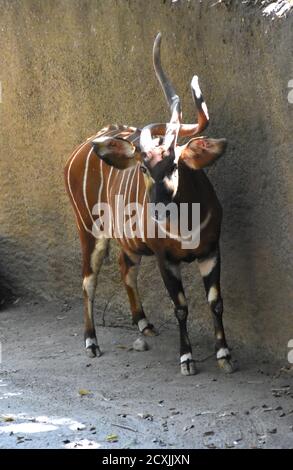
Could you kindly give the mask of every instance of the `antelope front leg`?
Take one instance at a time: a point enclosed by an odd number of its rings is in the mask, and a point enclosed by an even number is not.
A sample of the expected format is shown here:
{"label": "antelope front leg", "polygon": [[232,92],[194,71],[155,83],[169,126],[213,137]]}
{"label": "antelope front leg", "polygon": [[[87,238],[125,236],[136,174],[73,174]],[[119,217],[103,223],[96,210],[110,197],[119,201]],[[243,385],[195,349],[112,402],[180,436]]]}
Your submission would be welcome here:
{"label": "antelope front leg", "polygon": [[217,248],[215,252],[210,253],[207,257],[198,260],[199,267],[203,280],[208,302],[211,309],[214,323],[216,344],[215,345],[217,359],[219,367],[227,373],[232,373],[234,369],[231,359],[231,355],[226,341],[222,318],[223,314],[223,301],[221,296],[220,281],[220,275],[221,261],[219,248]]}
{"label": "antelope front leg", "polygon": [[196,374],[195,362],[192,357],[192,350],[187,330],[187,326],[188,308],[185,296],[181,278],[180,265],[166,260],[160,260],[159,263],[160,270],[166,287],[175,306],[175,314],[179,324],[180,338],[180,361],[181,373],[184,375],[192,375]]}
{"label": "antelope front leg", "polygon": [[94,300],[97,283],[97,279],[103,260],[106,256],[109,242],[109,240],[105,239],[96,240],[91,237],[84,236],[84,233],[80,233],[83,253],[83,282],[84,304],[84,326],[85,324],[84,335],[85,345],[87,356],[91,358],[102,355],[98,345],[94,321]]}
{"label": "antelope front leg", "polygon": [[137,285],[137,279],[139,267],[140,266],[141,256],[133,254],[127,254],[123,251],[121,251],[119,260],[122,278],[127,292],[130,304],[132,314],[133,324],[137,324],[140,332],[146,336],[155,336],[157,333],[153,325],[149,323],[148,319],[145,315],[139,296]]}

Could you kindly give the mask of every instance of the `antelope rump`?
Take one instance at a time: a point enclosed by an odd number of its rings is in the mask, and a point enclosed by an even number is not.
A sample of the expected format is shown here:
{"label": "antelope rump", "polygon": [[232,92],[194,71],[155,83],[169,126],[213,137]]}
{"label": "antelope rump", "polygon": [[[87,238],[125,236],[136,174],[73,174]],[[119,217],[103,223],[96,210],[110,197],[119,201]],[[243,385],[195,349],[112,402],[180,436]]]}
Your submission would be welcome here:
{"label": "antelope rump", "polygon": [[[188,309],[181,278],[180,267],[182,262],[197,261],[214,321],[216,358],[220,368],[229,373],[233,371],[230,353],[226,342],[222,319],[223,307],[220,284],[220,254],[219,243],[222,215],[222,209],[214,190],[203,169],[213,163],[224,153],[227,143],[225,139],[214,139],[198,136],[209,125],[208,111],[199,87],[197,75],[192,78],[191,85],[192,96],[197,112],[197,124],[183,124],[180,100],[161,65],[160,53],[161,37],[160,32],[154,41],[153,58],[155,72],[166,98],[170,111],[170,122],[150,124],[141,129],[120,125],[112,125],[104,128],[81,144],[72,154],[65,167],[65,184],[76,218],[83,258],[84,334],[86,353],[91,357],[100,355],[94,323],[94,299],[98,275],[104,259],[108,253],[110,238],[95,228],[101,203],[108,204],[113,210],[113,227],[116,223],[115,208],[117,197],[122,196],[123,200],[141,207],[140,217],[141,233],[130,238],[124,232],[118,236],[114,229],[110,235],[120,244],[120,269],[129,299],[133,322],[144,336],[156,335],[155,327],[146,318],[138,292],[137,279],[141,256],[155,255],[165,285],[173,302],[180,333],[180,366],[183,376],[197,373],[187,330]],[[151,218],[159,225],[162,218],[160,213],[151,214],[147,206],[152,203],[167,206],[171,203],[179,207],[184,203],[190,208],[195,203],[200,204],[200,242],[195,248],[184,247],[180,236],[172,236],[166,215],[167,236],[163,239],[158,236],[149,237],[146,228]],[[192,137],[186,144],[178,145],[178,138]]]}

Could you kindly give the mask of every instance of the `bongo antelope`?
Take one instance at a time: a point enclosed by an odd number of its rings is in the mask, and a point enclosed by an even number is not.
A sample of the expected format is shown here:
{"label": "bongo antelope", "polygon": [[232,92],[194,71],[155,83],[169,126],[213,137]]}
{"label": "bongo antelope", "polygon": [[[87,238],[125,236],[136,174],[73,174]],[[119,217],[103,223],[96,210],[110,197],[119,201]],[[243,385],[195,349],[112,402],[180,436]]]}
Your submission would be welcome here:
{"label": "bongo antelope", "polygon": [[[168,123],[149,124],[142,129],[125,126],[112,125],[103,129],[80,145],[73,153],[65,166],[65,183],[75,214],[80,237],[83,260],[84,330],[86,352],[91,357],[100,355],[94,323],[93,308],[97,279],[102,263],[108,252],[109,238],[94,232],[93,228],[97,219],[97,203],[108,203],[113,210],[115,226],[115,203],[117,196],[123,196],[127,202],[142,205],[141,222],[145,228],[149,217],[147,205],[151,201],[167,204],[171,201],[178,205],[184,202],[190,207],[192,203],[200,203],[200,244],[195,248],[183,248],[179,237],[168,236],[163,239],[156,237],[150,238],[145,230],[140,236],[133,237],[110,235],[120,243],[120,269],[129,299],[133,322],[142,334],[148,336],[156,335],[156,331],[145,315],[137,288],[137,278],[142,255],[155,255],[165,285],[174,304],[180,332],[180,367],[183,375],[192,375],[196,373],[187,327],[188,308],[182,283],[180,269],[181,262],[190,262],[197,260],[214,322],[216,343],[216,356],[219,366],[226,372],[232,372],[233,368],[222,322],[223,306],[220,284],[220,255],[219,242],[222,214],[222,209],[211,183],[203,170],[224,153],[227,143],[225,139],[213,139],[205,137],[197,137],[209,124],[208,111],[198,84],[198,79],[195,75],[191,82],[192,95],[197,111],[197,124],[182,124],[180,100],[162,68],[160,56],[161,34],[159,33],[154,41],[153,56],[154,68],[170,109],[171,118]],[[178,145],[177,138],[192,137],[186,144]]]}

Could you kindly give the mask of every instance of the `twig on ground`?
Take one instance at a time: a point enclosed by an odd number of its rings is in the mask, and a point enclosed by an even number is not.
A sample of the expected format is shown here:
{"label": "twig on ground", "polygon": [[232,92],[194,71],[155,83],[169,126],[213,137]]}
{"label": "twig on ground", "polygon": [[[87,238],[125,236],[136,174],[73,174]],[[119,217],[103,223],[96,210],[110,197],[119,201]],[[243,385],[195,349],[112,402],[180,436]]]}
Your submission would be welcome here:
{"label": "twig on ground", "polygon": [[132,428],[128,426],[117,424],[112,423],[111,426],[113,426],[128,430],[137,433],[135,432],[139,432],[137,430]]}
{"label": "twig on ground", "polygon": [[105,327],[105,314],[108,307],[110,303],[110,299],[108,299],[104,308],[102,315],[102,326]]}

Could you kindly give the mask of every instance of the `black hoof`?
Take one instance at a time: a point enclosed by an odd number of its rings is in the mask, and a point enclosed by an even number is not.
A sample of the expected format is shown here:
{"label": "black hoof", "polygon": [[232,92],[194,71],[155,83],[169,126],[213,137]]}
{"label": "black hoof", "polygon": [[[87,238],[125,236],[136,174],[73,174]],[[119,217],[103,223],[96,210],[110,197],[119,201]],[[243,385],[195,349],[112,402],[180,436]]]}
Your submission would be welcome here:
{"label": "black hoof", "polygon": [[143,330],[142,333],[145,337],[146,336],[150,337],[159,335],[159,332],[155,329],[154,325],[153,325],[149,323]]}
{"label": "black hoof", "polygon": [[230,358],[220,358],[222,359],[218,359],[218,365],[221,370],[226,374],[230,374],[236,371],[236,367],[233,363]]}

